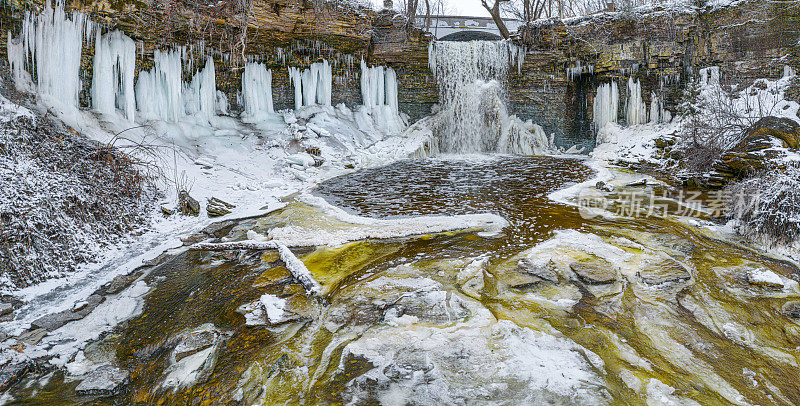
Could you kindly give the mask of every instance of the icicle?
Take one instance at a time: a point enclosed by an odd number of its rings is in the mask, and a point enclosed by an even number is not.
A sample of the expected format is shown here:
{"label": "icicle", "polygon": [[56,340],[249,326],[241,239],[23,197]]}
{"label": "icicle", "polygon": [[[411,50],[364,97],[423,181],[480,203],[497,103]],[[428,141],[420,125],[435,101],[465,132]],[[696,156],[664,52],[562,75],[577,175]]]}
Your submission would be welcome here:
{"label": "icicle", "polygon": [[30,90],[30,73],[35,73],[38,93],[65,106],[78,107],[78,96],[82,86],[79,74],[84,40],[89,40],[96,26],[84,13],[76,12],[66,15],[62,2],[57,2],[53,7],[48,0],[43,11],[39,15],[26,14],[22,22],[22,31],[18,39],[12,40],[9,33],[8,46],[8,56],[16,86],[22,90]]}
{"label": "icicle", "polygon": [[216,93],[217,105],[217,109],[220,114],[227,115],[229,111],[229,107],[230,105],[226,94],[218,90]]}
{"label": "icicle", "polygon": [[184,114],[184,107],[182,95],[182,83],[181,78],[182,66],[181,49],[165,52],[155,51],[153,68],[149,71],[140,72],[136,87],[136,99],[139,111],[145,119],[160,119],[166,121],[177,122]]}
{"label": "icicle", "polygon": [[650,118],[650,123],[657,123],[664,122],[664,115],[663,104],[659,99],[655,92],[651,92]]}
{"label": "icicle", "polygon": [[391,68],[386,68],[386,104],[391,107],[391,109],[395,114],[399,114],[398,91],[398,84],[396,72]]}
{"label": "icicle", "polygon": [[92,83],[92,107],[99,112],[106,114],[114,114],[117,108],[124,112],[126,118],[131,121],[135,121],[135,111],[136,107],[134,85],[135,63],[135,42],[118,30],[102,36],[98,30],[96,38]]}
{"label": "icicle", "polygon": [[593,119],[596,131],[602,129],[607,123],[612,122],[616,123],[618,118],[619,104],[619,92],[616,82],[612,82],[606,84],[600,85],[597,90],[594,100],[593,107]]}
{"label": "icicle", "polygon": [[790,78],[795,76],[795,70],[790,66],[785,64],[783,72],[783,77],[786,78]]}
{"label": "icicle", "polygon": [[206,61],[206,64],[202,71],[196,74],[190,83],[185,86],[183,93],[186,113],[193,115],[199,114],[204,120],[210,120],[216,113],[217,108],[216,103],[216,96],[215,67],[213,59],[209,56]]}
{"label": "icicle", "polygon": [[626,113],[627,123],[629,126],[647,123],[647,110],[641,95],[641,84],[638,79],[634,81],[634,77],[630,77],[627,83],[629,97],[626,103]]}
{"label": "icicle", "polygon": [[330,106],[332,103],[332,87],[333,81],[332,68],[330,64],[326,59],[321,62],[315,63],[307,69],[301,72],[299,68],[289,67],[289,73],[290,81],[294,84],[295,102],[295,109],[297,110],[303,107],[317,104]]}
{"label": "icicle", "polygon": [[242,77],[242,93],[244,108],[245,108],[244,115],[250,120],[255,120],[267,114],[274,113],[272,90],[272,71],[266,69],[265,65],[254,62],[246,65],[244,73]]}

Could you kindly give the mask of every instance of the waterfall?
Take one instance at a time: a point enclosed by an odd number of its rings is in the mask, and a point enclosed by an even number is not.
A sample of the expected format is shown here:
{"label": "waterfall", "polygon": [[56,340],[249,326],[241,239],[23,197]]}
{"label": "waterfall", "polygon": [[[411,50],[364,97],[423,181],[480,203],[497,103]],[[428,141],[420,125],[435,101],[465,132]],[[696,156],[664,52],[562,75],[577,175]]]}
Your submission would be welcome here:
{"label": "waterfall", "polygon": [[611,82],[598,86],[593,104],[593,119],[596,131],[600,131],[607,123],[612,122],[616,123],[618,119],[619,103],[619,91],[616,82]]}
{"label": "waterfall", "polygon": [[272,71],[266,69],[265,65],[256,62],[246,64],[242,80],[242,97],[245,110],[243,116],[248,120],[257,120],[265,115],[274,113],[273,97],[272,92]]}
{"label": "waterfall", "polygon": [[98,29],[95,45],[91,94],[92,98],[92,107],[100,113],[109,114],[115,113],[117,108],[124,112],[126,118],[131,121],[135,121],[135,113],[136,107],[134,85],[135,63],[135,42],[118,30],[101,36]]}
{"label": "waterfall", "polygon": [[294,85],[295,101],[295,109],[298,110],[303,107],[315,105],[316,104],[330,106],[332,97],[332,69],[330,64],[326,59],[321,62],[314,63],[307,69],[301,72],[299,68],[289,67],[289,76],[291,81]]}
{"label": "waterfall", "polygon": [[434,130],[441,151],[453,153],[495,152],[508,153],[527,153],[534,150],[540,151],[539,145],[549,145],[541,127],[509,115],[502,97],[509,70],[514,66],[520,72],[526,51],[509,41],[472,41],[468,42],[432,42],[429,46],[429,64],[438,84],[441,107],[438,124]]}
{"label": "waterfall", "polygon": [[9,31],[7,55],[16,87],[21,90],[32,91],[31,85],[33,84],[30,74],[35,72],[37,89],[40,94],[65,106],[78,107],[78,96],[82,86],[79,74],[83,43],[91,38],[95,25],[85,14],[77,12],[66,15],[62,2],[57,2],[53,8],[48,0],[43,11],[36,16],[27,11],[22,23],[22,31],[19,38],[13,39]]}
{"label": "waterfall", "polygon": [[630,77],[627,83],[629,97],[626,103],[626,115],[627,123],[629,126],[641,124],[645,124],[647,121],[647,108],[642,99],[641,90],[641,83],[638,79],[636,80],[632,77]]}

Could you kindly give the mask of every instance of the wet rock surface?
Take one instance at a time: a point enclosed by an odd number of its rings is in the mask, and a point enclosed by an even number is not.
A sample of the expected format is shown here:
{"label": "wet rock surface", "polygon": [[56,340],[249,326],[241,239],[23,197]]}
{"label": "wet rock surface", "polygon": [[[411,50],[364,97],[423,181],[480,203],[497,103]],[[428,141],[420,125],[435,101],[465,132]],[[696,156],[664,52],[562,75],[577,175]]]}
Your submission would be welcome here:
{"label": "wet rock surface", "polygon": [[19,381],[33,368],[31,363],[24,362],[22,363],[9,363],[0,368],[0,391],[4,391]]}
{"label": "wet rock surface", "polygon": [[647,285],[658,286],[670,283],[672,284],[687,281],[691,279],[691,274],[685,266],[679,262],[673,259],[665,259],[659,262],[647,263],[637,274],[640,280]]}
{"label": "wet rock surface", "polygon": [[617,277],[617,272],[612,264],[607,263],[572,262],[569,266],[572,271],[576,274],[579,280],[587,284],[594,285],[603,285],[613,283]]}
{"label": "wet rock surface", "polygon": [[785,303],[782,307],[783,314],[788,317],[796,319],[800,319],[800,301],[793,301]]}
{"label": "wet rock surface", "polygon": [[110,397],[118,394],[123,391],[126,384],[128,383],[129,373],[112,365],[103,365],[88,374],[83,380],[75,389],[76,394],[83,396]]}

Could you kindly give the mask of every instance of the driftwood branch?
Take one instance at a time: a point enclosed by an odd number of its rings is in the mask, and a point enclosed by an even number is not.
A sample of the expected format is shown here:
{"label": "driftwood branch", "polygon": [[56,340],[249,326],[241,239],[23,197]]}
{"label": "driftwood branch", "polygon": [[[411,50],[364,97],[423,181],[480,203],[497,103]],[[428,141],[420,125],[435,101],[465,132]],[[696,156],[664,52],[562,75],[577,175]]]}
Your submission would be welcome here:
{"label": "driftwood branch", "polygon": [[321,293],[321,285],[315,280],[310,272],[301,260],[299,260],[289,248],[279,242],[273,241],[257,241],[249,240],[245,241],[222,243],[200,243],[193,245],[189,248],[192,251],[220,251],[243,250],[277,250],[281,259],[286,265],[286,267],[297,281],[304,287],[308,294],[313,295]]}

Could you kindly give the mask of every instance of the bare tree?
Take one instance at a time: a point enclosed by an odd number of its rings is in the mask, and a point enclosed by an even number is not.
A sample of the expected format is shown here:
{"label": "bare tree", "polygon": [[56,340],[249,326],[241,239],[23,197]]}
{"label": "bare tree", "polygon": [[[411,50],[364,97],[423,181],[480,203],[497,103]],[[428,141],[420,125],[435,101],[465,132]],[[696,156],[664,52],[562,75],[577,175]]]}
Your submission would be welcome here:
{"label": "bare tree", "polygon": [[488,5],[487,0],[481,0],[482,6],[489,12],[498,28],[503,38],[508,39],[510,38],[510,33],[503,20],[501,14],[501,6],[505,3],[512,1],[510,0],[495,0],[492,6]]}

